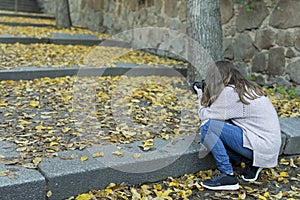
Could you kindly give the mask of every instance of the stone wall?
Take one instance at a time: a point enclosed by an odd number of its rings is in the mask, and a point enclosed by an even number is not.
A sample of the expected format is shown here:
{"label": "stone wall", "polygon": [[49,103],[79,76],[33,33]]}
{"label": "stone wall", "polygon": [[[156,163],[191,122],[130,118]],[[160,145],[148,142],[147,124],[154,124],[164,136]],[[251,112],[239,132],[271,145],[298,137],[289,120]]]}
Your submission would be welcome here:
{"label": "stone wall", "polygon": [[[256,0],[252,6],[236,3],[236,0],[221,0],[221,10],[224,40],[224,51],[225,59],[234,61],[236,65],[246,76],[253,76],[258,83],[265,84],[289,85],[294,82],[300,84],[300,0]],[[155,27],[164,27],[186,33],[186,0],[70,0],[71,17],[74,24],[85,26],[93,30],[110,34],[114,34],[135,28],[152,26]],[[38,0],[46,13],[54,13],[55,9],[54,0]]]}
{"label": "stone wall", "polygon": [[240,67],[244,74],[254,76],[257,82],[264,84],[267,83],[277,83],[277,85],[289,85],[293,82],[300,84],[300,19],[300,0],[256,1],[253,7],[250,8],[244,5],[238,4],[233,4],[231,0],[221,0],[223,5],[222,8],[224,43],[225,59],[234,60],[236,65]]}

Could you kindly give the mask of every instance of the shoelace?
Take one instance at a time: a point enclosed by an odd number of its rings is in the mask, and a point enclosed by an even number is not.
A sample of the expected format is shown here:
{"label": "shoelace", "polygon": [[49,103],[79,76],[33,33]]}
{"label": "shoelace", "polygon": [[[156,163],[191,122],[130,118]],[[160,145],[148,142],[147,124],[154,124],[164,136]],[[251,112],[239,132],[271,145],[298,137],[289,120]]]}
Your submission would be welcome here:
{"label": "shoelace", "polygon": [[220,172],[218,172],[215,176],[210,179],[213,181],[218,180],[219,179],[223,176],[225,175]]}

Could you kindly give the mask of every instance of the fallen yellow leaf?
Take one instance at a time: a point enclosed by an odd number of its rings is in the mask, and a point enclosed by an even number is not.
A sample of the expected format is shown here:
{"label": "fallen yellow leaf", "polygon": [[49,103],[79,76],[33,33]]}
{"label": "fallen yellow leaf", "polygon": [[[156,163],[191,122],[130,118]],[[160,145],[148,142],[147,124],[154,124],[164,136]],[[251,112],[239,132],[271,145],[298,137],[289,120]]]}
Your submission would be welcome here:
{"label": "fallen yellow leaf", "polygon": [[0,102],[0,107],[5,107],[9,104],[7,103],[3,103],[5,102],[1,103]]}
{"label": "fallen yellow leaf", "polygon": [[42,160],[42,158],[41,157],[37,157],[33,159],[33,163],[36,165],[38,165]]}
{"label": "fallen yellow leaf", "polygon": [[49,199],[52,195],[52,191],[48,191],[46,195]]}
{"label": "fallen yellow leaf", "polygon": [[140,158],[141,156],[141,154],[140,153],[136,153],[132,156],[135,158]]}
{"label": "fallen yellow leaf", "polygon": [[97,152],[93,154],[92,155],[93,158],[98,157],[103,157],[104,156],[104,152]]}
{"label": "fallen yellow leaf", "polygon": [[77,196],[75,200],[91,200],[91,195],[89,194],[81,194]]}
{"label": "fallen yellow leaf", "polygon": [[88,156],[84,155],[82,156],[81,156],[80,160],[83,162],[87,160],[88,160]]}
{"label": "fallen yellow leaf", "polygon": [[59,144],[58,142],[51,142],[49,146],[51,146],[49,147],[55,146]]}
{"label": "fallen yellow leaf", "polygon": [[112,154],[118,156],[119,157],[123,157],[124,156],[122,152],[118,151],[114,151],[113,153],[112,151]]}
{"label": "fallen yellow leaf", "polygon": [[37,107],[39,104],[39,102],[33,100],[29,102],[31,103],[29,105],[33,107]]}

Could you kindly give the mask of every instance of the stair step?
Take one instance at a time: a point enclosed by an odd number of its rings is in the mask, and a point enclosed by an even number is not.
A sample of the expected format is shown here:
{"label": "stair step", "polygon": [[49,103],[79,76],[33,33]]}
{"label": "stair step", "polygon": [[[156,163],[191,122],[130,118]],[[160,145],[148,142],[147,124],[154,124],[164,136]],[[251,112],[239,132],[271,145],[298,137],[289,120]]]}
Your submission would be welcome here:
{"label": "stair step", "polygon": [[0,12],[0,16],[18,17],[25,17],[32,18],[49,19],[55,19],[55,15],[50,14],[38,13],[33,13],[23,12],[7,11],[1,10]]}
{"label": "stair step", "polygon": [[18,0],[17,2],[17,6],[15,5],[16,1],[14,0],[1,0],[0,3],[0,10],[10,10],[15,11],[17,7],[17,11],[32,12],[38,13],[41,12],[37,2],[36,0]]}

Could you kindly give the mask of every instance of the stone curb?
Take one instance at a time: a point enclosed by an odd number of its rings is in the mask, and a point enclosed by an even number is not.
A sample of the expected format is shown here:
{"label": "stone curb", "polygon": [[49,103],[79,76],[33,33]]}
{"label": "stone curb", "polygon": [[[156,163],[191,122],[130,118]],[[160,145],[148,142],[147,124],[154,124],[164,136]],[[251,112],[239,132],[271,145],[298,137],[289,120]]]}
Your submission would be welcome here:
{"label": "stone curb", "polygon": [[42,44],[40,43],[47,44],[53,44],[72,45],[80,45],[91,46],[98,45],[105,40],[95,39],[75,39],[71,37],[69,38],[43,38],[27,37],[23,37],[8,35],[0,35],[0,43],[11,44],[19,43],[24,44],[30,44],[35,43]]}
{"label": "stone curb", "polygon": [[54,25],[48,24],[43,24],[33,23],[29,23],[13,22],[2,22],[1,20],[0,24],[11,26],[25,26],[23,27],[27,26],[42,27],[55,27]]}
{"label": "stone curb", "polygon": [[[186,151],[182,152],[169,144],[169,151],[162,151],[159,149],[152,152],[144,152],[133,150],[142,142],[137,142],[118,151],[124,152],[123,158],[111,154],[118,149],[116,145],[101,146],[91,149],[79,151],[64,152],[60,155],[69,156],[74,153],[79,156],[71,160],[63,160],[59,158],[49,159],[45,159],[39,164],[39,169],[44,175],[47,181],[47,189],[52,192],[52,196],[48,199],[62,199],[82,193],[86,192],[92,189],[104,189],[108,184],[113,183],[119,184],[123,183],[134,184],[139,184],[149,182],[154,182],[165,179],[171,176],[176,177],[188,173],[194,173],[201,170],[210,169],[215,167],[215,162],[210,154],[203,159],[199,159],[197,151],[198,147],[194,142]],[[92,158],[92,153],[98,151],[104,152],[104,157]],[[136,152],[141,153],[141,157],[135,159],[132,155]],[[85,161],[80,161],[81,156],[86,156],[89,158]],[[154,170],[149,171],[149,167],[153,167]],[[154,148],[159,148],[159,145],[155,145]],[[162,167],[157,167],[162,165]]]}
{"label": "stone curb", "polygon": [[[22,44],[31,44],[35,43],[42,44],[40,43],[46,44],[50,44],[71,45],[75,45],[94,46],[98,45],[111,47],[130,48],[132,48],[131,47],[130,43],[124,42],[119,41],[111,39],[98,39],[97,35],[81,34],[65,34],[53,33],[53,37],[51,38],[41,37],[43,38],[31,37],[25,37],[15,36],[7,34],[0,35],[0,43],[9,44],[21,43]],[[40,26],[45,26],[42,24],[40,24]]]}
{"label": "stone curb", "polygon": [[56,16],[47,14],[39,13],[32,13],[20,12],[0,11],[0,16],[18,17],[25,17],[32,18],[49,19],[55,19],[55,17]]}
{"label": "stone curb", "polygon": [[287,155],[300,154],[300,125],[299,127],[300,122],[300,118],[280,118],[280,122],[282,134],[285,135],[284,145],[282,148],[282,153]]}
{"label": "stone curb", "polygon": [[31,200],[35,199],[38,200],[45,199],[46,193],[45,187],[46,183],[44,176],[36,170],[31,169],[27,169],[23,167],[4,165],[0,164],[0,172],[6,172],[10,174],[7,176],[0,177],[0,200]]}
{"label": "stone curb", "polygon": [[186,76],[187,72],[186,68],[175,67],[175,68],[166,67],[162,65],[158,66],[139,65],[132,63],[117,63],[115,67],[69,67],[61,68],[23,67],[17,70],[16,69],[8,70],[0,70],[0,80],[29,80],[37,78],[50,77],[50,78],[70,76],[117,76],[126,74],[132,76],[148,76],[152,75],[165,76]]}

